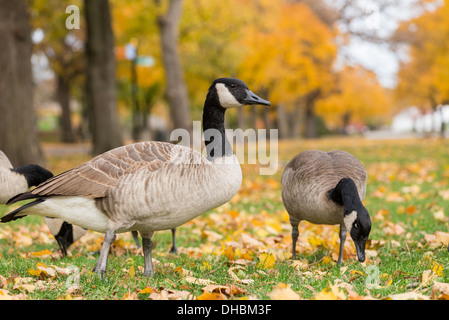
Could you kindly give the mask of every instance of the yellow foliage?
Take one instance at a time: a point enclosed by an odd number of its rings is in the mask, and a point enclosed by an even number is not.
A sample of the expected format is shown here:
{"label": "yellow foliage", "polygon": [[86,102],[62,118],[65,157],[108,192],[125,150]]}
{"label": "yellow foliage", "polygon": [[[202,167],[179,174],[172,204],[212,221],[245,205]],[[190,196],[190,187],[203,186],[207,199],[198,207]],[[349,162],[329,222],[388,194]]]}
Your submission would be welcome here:
{"label": "yellow foliage", "polygon": [[425,109],[430,107],[434,107],[438,104],[443,103],[449,99],[449,25],[447,17],[449,16],[449,1],[446,0],[434,10],[425,11],[421,16],[402,23],[396,32],[395,37],[409,45],[409,61],[402,63],[398,74],[399,81],[396,90],[396,97],[405,101],[405,103],[412,103]]}
{"label": "yellow foliage", "polygon": [[302,3],[263,1],[259,1],[257,6],[254,10],[257,15],[257,22],[247,26],[243,41],[244,55],[239,74],[254,90],[269,89],[270,101],[275,104],[279,102],[292,102],[316,88],[329,87],[331,80],[331,67],[336,55],[336,45],[332,42],[333,34],[313,13],[308,6]]}
{"label": "yellow foliage", "polygon": [[276,258],[273,254],[269,253],[263,253],[259,255],[259,262],[257,265],[258,268],[267,269],[273,269],[275,266]]}
{"label": "yellow foliage", "polygon": [[[330,126],[334,128],[353,123],[360,123],[365,124],[369,122],[376,124],[386,120],[390,115],[392,102],[389,95],[383,87],[379,83],[374,73],[368,71],[360,67],[348,67],[339,72],[337,87],[335,93],[317,101],[316,109],[317,113],[321,115]],[[345,116],[349,119],[344,120]]]}

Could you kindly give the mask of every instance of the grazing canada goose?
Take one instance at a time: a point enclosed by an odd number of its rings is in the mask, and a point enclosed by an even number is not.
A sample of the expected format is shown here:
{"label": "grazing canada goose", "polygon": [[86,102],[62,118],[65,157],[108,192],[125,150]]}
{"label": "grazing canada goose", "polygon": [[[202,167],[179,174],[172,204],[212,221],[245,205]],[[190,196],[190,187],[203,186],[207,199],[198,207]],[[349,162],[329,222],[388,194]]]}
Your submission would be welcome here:
{"label": "grazing canada goose", "polygon": [[298,225],[301,220],[305,220],[315,224],[340,224],[340,250],[337,263],[341,265],[343,254],[343,248],[347,231],[355,243],[358,259],[362,263],[365,259],[365,246],[371,227],[371,220],[368,212],[362,203],[365,196],[367,176],[365,168],[355,157],[343,151],[324,152],[315,150],[301,152],[288,163],[282,177],[282,197],[284,205],[289,215],[292,231],[293,246],[292,253],[293,259],[296,259],[296,242],[299,234]]}
{"label": "grazing canada goose", "polygon": [[[5,204],[11,198],[17,195],[25,192],[31,187],[36,186],[50,178],[54,175],[48,170],[36,165],[27,165],[14,169],[7,156],[0,149],[0,203]],[[77,226],[73,226],[59,219],[45,217],[46,223],[57,242],[63,255],[67,256],[67,247],[82,236],[87,230]]]}
{"label": "grazing canada goose", "polygon": [[51,217],[45,217],[45,221],[50,231],[56,240],[63,256],[67,256],[67,250],[69,246],[86,234],[88,230],[79,226],[71,224],[67,222],[57,218]]}
{"label": "grazing canada goose", "polygon": [[54,176],[51,172],[39,166],[34,164],[22,166],[17,168],[13,168],[12,164],[4,152],[0,150],[0,204],[5,204],[11,198],[26,191],[33,186],[37,186],[42,182]]}
{"label": "grazing canada goose", "polygon": [[94,270],[101,277],[106,271],[108,253],[117,233],[137,231],[141,234],[144,257],[144,276],[154,275],[151,255],[153,244],[151,238],[155,231],[175,228],[214,208],[226,203],[237,193],[241,185],[242,177],[241,169],[236,157],[225,135],[224,116],[227,108],[253,104],[270,105],[268,101],[262,99],[251,92],[242,80],[227,78],[221,78],[214,81],[208,91],[203,108],[203,128],[207,153],[207,157],[188,147],[155,141],[140,142],[111,150],[96,157],[82,165],[52,178],[31,191],[11,199],[10,203],[28,199],[36,199],[9,213],[1,218],[1,222],[8,222],[30,214],[57,217],[76,225],[105,234],[99,258]]}

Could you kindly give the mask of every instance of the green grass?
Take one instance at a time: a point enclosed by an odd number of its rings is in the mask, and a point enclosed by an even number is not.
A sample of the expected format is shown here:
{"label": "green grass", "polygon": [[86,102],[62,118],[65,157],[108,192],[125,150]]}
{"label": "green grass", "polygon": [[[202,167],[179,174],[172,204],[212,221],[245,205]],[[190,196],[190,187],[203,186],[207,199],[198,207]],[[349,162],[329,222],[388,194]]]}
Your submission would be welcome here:
{"label": "green grass", "polygon": [[[205,284],[188,281],[190,276],[230,288],[233,284],[242,290],[236,294],[223,293],[229,299],[269,299],[274,287],[280,284],[286,284],[303,299],[310,299],[334,285],[340,285],[347,298],[353,291],[361,298],[386,299],[392,295],[414,291],[432,298],[432,283],[422,285],[423,274],[439,265],[434,281],[449,283],[449,255],[446,246],[428,243],[424,236],[448,231],[449,200],[444,198],[438,191],[449,190],[449,143],[444,140],[373,141],[353,138],[341,139],[332,138],[312,141],[282,141],[279,145],[279,160],[284,164],[299,152],[308,149],[345,150],[357,156],[366,167],[369,175],[365,204],[371,215],[372,229],[367,249],[377,254],[361,265],[353,256],[346,256],[342,266],[337,266],[332,257],[338,250],[338,226],[316,226],[302,221],[299,227],[300,235],[308,235],[298,252],[298,259],[306,265],[305,269],[297,269],[291,262],[291,229],[281,200],[280,179],[283,167],[273,176],[259,176],[255,165],[242,165],[244,176],[242,188],[237,197],[221,208],[216,209],[179,228],[177,232],[177,244],[180,252],[176,255],[168,253],[171,246],[171,231],[155,232],[153,257],[161,262],[155,265],[155,277],[149,278],[142,277],[143,255],[136,253],[130,233],[118,235],[121,241],[109,256],[106,282],[91,271],[96,262],[101,241],[101,235],[93,234],[83,242],[75,243],[70,249],[70,256],[62,258],[57,256],[57,243],[50,238],[46,242],[43,235],[47,234],[41,217],[27,217],[0,227],[0,275],[7,281],[3,288],[9,295],[29,299],[57,299],[74,298],[95,300],[132,298],[137,299],[150,299],[150,294],[141,291],[148,287],[155,293],[179,291],[188,292],[196,298],[202,295]],[[38,263],[63,268],[76,267],[79,274],[79,287],[73,291],[66,291],[73,276],[59,274],[55,276],[32,275]],[[52,167],[63,170],[61,163],[65,161],[65,167],[75,166],[83,157],[76,156],[76,161],[64,159],[48,159]],[[265,268],[259,263],[263,254],[268,252],[276,256],[275,265]],[[248,247],[240,240],[242,232],[263,243],[257,247]],[[32,237],[32,243],[18,245],[17,234]],[[16,284],[24,278],[36,287],[30,291]],[[235,260],[222,251],[234,244]],[[53,256],[39,257],[31,253],[52,250]],[[392,235],[387,229],[399,225],[404,231]],[[233,274],[239,278],[253,281],[249,285],[237,281]],[[207,231],[217,233],[221,238],[208,238]],[[247,257],[245,265],[236,264],[236,259]],[[0,214],[7,212],[7,208],[0,205]],[[348,235],[347,241],[353,250],[352,241]],[[439,216],[434,213],[442,210],[444,214]]]}

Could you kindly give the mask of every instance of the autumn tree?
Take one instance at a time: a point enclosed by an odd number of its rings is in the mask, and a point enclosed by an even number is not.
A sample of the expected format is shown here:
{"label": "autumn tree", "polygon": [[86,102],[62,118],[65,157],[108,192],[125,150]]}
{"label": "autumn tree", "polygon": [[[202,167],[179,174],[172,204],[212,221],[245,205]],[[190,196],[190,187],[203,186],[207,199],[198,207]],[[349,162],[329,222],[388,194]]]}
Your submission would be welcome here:
{"label": "autumn tree", "polygon": [[122,145],[122,136],[117,109],[116,80],[116,69],[114,53],[114,36],[111,24],[111,18],[108,0],[85,0],[84,3],[87,32],[86,49],[87,68],[86,91],[88,109],[90,113],[93,147],[93,153],[98,154]]}
{"label": "autumn tree", "polygon": [[359,66],[347,66],[336,74],[336,83],[335,88],[331,94],[317,101],[317,112],[333,130],[337,129],[339,132],[344,133],[347,126],[351,124],[356,124],[363,125],[368,124],[374,127],[385,123],[390,116],[392,101],[390,95],[385,88],[381,86],[375,74]]}
{"label": "autumn tree", "polygon": [[36,122],[36,118],[33,108],[33,83],[31,61],[32,50],[31,33],[28,8],[24,0],[11,1],[0,0],[0,19],[2,26],[0,30],[0,42],[2,46],[0,53],[0,68],[2,72],[0,79],[0,148],[7,154],[14,166],[18,166],[33,163],[44,165],[44,158],[40,146]]}
{"label": "autumn tree", "polygon": [[[429,110],[436,111],[438,106],[449,102],[449,27],[448,19],[449,13],[449,1],[445,0],[442,5],[423,12],[419,17],[406,21],[401,24],[391,39],[396,45],[405,44],[408,49],[408,60],[401,63],[398,75],[399,80],[396,90],[396,96],[401,103],[407,105],[417,105],[423,110]],[[444,131],[444,125],[441,129]]]}
{"label": "autumn tree", "polygon": [[243,42],[245,50],[241,69],[239,74],[256,90],[269,90],[269,97],[271,102],[277,105],[278,110],[289,106],[289,110],[280,110],[277,116],[283,116],[288,118],[280,119],[283,125],[290,125],[289,136],[298,135],[300,115],[304,116],[305,132],[307,137],[313,137],[315,133],[315,103],[321,94],[330,87],[333,81],[332,68],[337,49],[333,41],[333,32],[315,16],[306,4],[301,3],[262,1],[257,1],[257,23],[250,24],[246,30]]}
{"label": "autumn tree", "polygon": [[[84,68],[84,53],[83,49],[84,35],[84,28],[67,28],[66,23],[70,15],[66,13],[67,3],[59,1],[46,1],[36,0],[32,2],[32,23],[34,28],[40,30],[43,34],[43,39],[34,46],[36,52],[45,54],[56,79],[56,99],[59,103],[61,108],[60,124],[61,130],[61,140],[64,142],[75,142],[75,134],[71,118],[71,111],[70,102],[75,85],[80,86],[83,80]],[[79,9],[81,5],[81,1],[72,1],[71,4],[79,10],[76,13],[80,20]]]}
{"label": "autumn tree", "polygon": [[[160,42],[162,50],[162,58],[164,66],[166,85],[165,91],[170,110],[171,119],[173,123],[174,128],[183,128],[190,131],[192,126],[190,117],[189,102],[185,80],[178,49],[179,22],[181,17],[183,2],[182,0],[168,0],[168,7],[165,12],[158,14],[157,21],[159,27],[160,37]],[[161,0],[154,0],[160,5]]]}

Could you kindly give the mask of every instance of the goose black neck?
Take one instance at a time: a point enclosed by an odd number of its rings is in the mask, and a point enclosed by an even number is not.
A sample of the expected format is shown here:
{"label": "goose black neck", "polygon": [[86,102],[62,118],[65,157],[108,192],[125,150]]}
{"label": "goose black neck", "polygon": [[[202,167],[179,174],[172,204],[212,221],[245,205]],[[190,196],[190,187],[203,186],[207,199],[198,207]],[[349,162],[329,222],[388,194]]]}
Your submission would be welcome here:
{"label": "goose black neck", "polygon": [[224,123],[225,111],[227,110],[220,105],[217,93],[215,88],[211,88],[206,98],[203,111],[203,130],[208,160],[212,160],[226,156],[232,155],[233,151],[226,137]]}
{"label": "goose black neck", "polygon": [[43,168],[37,165],[26,165],[24,166],[12,169],[11,170],[17,173],[22,174],[25,178],[29,187],[36,186],[50,178],[54,176],[53,175],[50,171]]}
{"label": "goose black neck", "polygon": [[328,194],[329,199],[340,205],[344,206],[344,214],[349,213],[353,211],[359,211],[359,208],[364,205],[360,199],[357,188],[353,180],[349,178],[342,178],[338,183],[335,188],[330,190]]}

